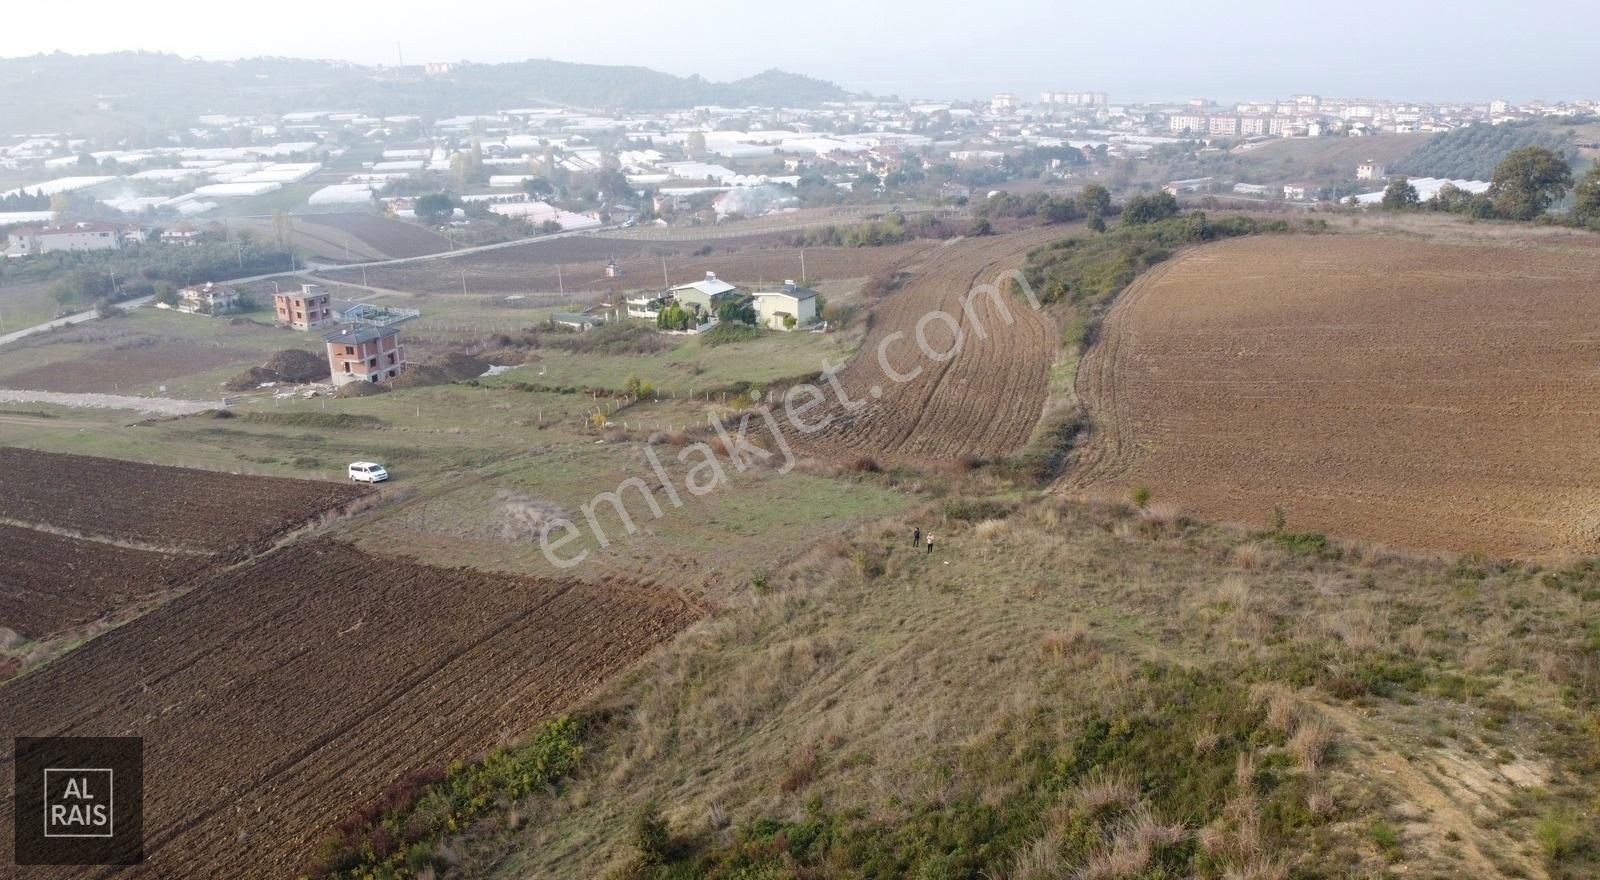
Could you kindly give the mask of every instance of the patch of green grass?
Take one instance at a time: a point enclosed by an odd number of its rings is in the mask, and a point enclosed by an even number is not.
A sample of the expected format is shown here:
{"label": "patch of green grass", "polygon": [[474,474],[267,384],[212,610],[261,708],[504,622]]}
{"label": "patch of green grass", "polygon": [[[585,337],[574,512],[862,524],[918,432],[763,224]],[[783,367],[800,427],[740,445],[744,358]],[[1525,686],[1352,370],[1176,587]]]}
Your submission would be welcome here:
{"label": "patch of green grass", "polygon": [[256,424],[336,430],[359,429],[374,429],[384,427],[384,422],[374,415],[339,412],[309,411],[249,411],[237,417],[243,421]]}
{"label": "patch of green grass", "polygon": [[526,742],[508,749],[496,749],[480,761],[469,764],[455,763],[442,772],[420,771],[396,783],[375,802],[343,822],[337,832],[325,839],[309,872],[311,877],[372,880],[415,876],[419,870],[448,867],[435,853],[437,844],[501,803],[557,784],[575,768],[583,753],[582,728],[574,719],[564,716],[544,724]]}

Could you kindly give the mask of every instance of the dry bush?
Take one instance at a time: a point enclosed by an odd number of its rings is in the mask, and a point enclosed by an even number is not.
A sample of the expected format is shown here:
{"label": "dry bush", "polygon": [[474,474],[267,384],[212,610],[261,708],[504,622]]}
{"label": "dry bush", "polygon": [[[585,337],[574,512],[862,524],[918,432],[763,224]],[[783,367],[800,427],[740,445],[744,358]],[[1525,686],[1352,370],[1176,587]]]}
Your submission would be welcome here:
{"label": "dry bush", "polygon": [[1224,880],[1285,880],[1289,875],[1287,862],[1280,858],[1263,856],[1251,859],[1242,864],[1228,868],[1224,875]]}
{"label": "dry bush", "polygon": [[1256,570],[1268,567],[1276,559],[1276,553],[1267,545],[1259,541],[1252,541],[1235,546],[1231,553],[1231,561],[1233,565],[1246,570]]}
{"label": "dry bush", "polygon": [[1273,683],[1263,683],[1252,686],[1250,693],[1250,701],[1253,708],[1266,707],[1266,722],[1268,726],[1287,735],[1293,733],[1301,718],[1301,711],[1298,699],[1284,686]]}
{"label": "dry bush", "polygon": [[1242,793],[1250,793],[1254,791],[1258,771],[1254,753],[1247,751],[1242,751],[1236,756],[1235,783]]}
{"label": "dry bush", "polygon": [[1154,503],[1141,508],[1138,514],[1140,520],[1148,528],[1163,532],[1176,528],[1180,528],[1187,524],[1187,520],[1177,505],[1170,503]]}
{"label": "dry bush", "polygon": [[1323,633],[1342,642],[1353,650],[1361,652],[1372,652],[1387,647],[1389,635],[1392,631],[1388,610],[1366,605],[1356,607],[1342,608],[1324,617],[1322,621]]}
{"label": "dry bush", "polygon": [[1041,650],[1047,657],[1064,657],[1088,645],[1089,641],[1088,629],[1081,620],[1074,620],[1065,629],[1049,632],[1041,639]]}
{"label": "dry bush", "polygon": [[815,778],[819,764],[819,759],[815,749],[806,748],[797,751],[791,755],[785,772],[780,782],[780,791],[786,794],[792,794],[806,787]]}
{"label": "dry bush", "polygon": [[1250,606],[1251,596],[1251,590],[1249,582],[1245,577],[1237,573],[1231,573],[1224,576],[1220,583],[1215,587],[1212,593],[1213,601],[1231,606],[1236,609],[1243,610]]}
{"label": "dry bush", "polygon": [[1057,880],[1064,875],[1062,861],[1059,853],[1060,845],[1059,837],[1053,830],[1025,845],[1014,858],[1010,880]]}
{"label": "dry bush", "polygon": [[1307,810],[1315,816],[1324,817],[1331,815],[1335,811],[1336,804],[1332,794],[1319,786],[1312,789],[1308,792],[1306,802]]}
{"label": "dry bush", "polygon": [[972,531],[976,538],[985,542],[992,542],[1004,536],[1010,528],[1009,523],[1003,519],[987,519],[977,524]]}
{"label": "dry bush", "polygon": [[873,458],[865,456],[861,456],[854,460],[851,465],[851,470],[858,473],[877,473],[882,471],[881,465]]}
{"label": "dry bush", "polygon": [[1097,767],[1088,773],[1073,789],[1070,796],[1074,804],[1087,813],[1094,814],[1131,808],[1137,801],[1140,793],[1137,785],[1128,774],[1122,771],[1110,771]]}
{"label": "dry bush", "polygon": [[1118,820],[1112,832],[1110,843],[1093,853],[1077,876],[1083,880],[1112,880],[1116,878],[1138,877],[1146,870],[1157,847],[1171,846],[1183,841],[1189,834],[1183,826],[1160,822],[1147,807],[1140,806]]}
{"label": "dry bush", "polygon": [[1297,761],[1302,769],[1309,773],[1316,772],[1332,743],[1333,735],[1329,726],[1320,720],[1311,720],[1299,724],[1287,745],[1288,751]]}
{"label": "dry bush", "polygon": [[1195,753],[1202,756],[1212,751],[1220,745],[1222,737],[1214,728],[1209,725],[1195,734],[1193,745]]}

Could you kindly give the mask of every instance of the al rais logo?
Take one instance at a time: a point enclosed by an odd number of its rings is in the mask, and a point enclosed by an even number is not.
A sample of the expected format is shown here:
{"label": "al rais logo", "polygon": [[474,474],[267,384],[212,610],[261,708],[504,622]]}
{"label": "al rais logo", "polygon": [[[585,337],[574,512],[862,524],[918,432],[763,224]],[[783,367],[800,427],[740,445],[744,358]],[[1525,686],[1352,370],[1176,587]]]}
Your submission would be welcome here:
{"label": "al rais logo", "polygon": [[111,768],[45,768],[44,773],[45,837],[85,837],[114,838],[115,771]]}
{"label": "al rais logo", "polygon": [[14,745],[16,785],[14,810],[17,865],[130,865],[143,861],[143,745],[140,737],[46,737],[16,739]]}

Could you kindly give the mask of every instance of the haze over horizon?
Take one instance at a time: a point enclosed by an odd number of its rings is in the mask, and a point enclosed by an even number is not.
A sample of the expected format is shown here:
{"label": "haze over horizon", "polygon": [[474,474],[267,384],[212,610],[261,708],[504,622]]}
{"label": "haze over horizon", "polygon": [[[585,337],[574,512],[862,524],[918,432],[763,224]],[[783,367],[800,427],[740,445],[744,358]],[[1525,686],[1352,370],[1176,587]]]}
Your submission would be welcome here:
{"label": "haze over horizon", "polygon": [[1600,27],[1600,6],[1539,0],[1510,9],[1482,2],[1456,4],[1442,14],[1434,4],[1356,0],[1318,21],[1297,8],[1262,0],[1202,6],[1171,0],[1153,0],[1135,8],[1085,4],[1062,9],[1036,0],[996,0],[978,7],[946,0],[890,0],[869,6],[821,0],[803,11],[710,0],[681,10],[638,2],[605,2],[530,10],[525,4],[486,0],[455,16],[414,0],[328,4],[291,0],[231,17],[222,29],[216,4],[173,0],[156,9],[120,5],[84,15],[81,7],[26,5],[9,11],[0,40],[0,57],[143,50],[220,60],[264,56],[328,59],[368,64],[437,61],[509,62],[537,58],[600,64],[629,64],[724,82],[774,67],[833,81],[853,91],[968,100],[1007,90],[1032,99],[1042,89],[1106,91],[1116,102],[1207,97],[1224,101],[1273,98],[1302,93],[1429,101],[1600,99],[1600,57],[1591,44]]}

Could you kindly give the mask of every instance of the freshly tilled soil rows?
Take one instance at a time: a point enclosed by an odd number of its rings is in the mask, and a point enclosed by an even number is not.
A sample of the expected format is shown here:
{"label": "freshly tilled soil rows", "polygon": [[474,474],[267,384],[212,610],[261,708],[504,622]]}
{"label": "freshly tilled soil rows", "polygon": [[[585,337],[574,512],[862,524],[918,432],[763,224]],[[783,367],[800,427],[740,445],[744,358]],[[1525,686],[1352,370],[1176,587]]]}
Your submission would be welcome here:
{"label": "freshly tilled soil rows", "polygon": [[1132,487],[1149,486],[1155,498],[1204,517],[1266,525],[1274,507],[1283,507],[1291,531],[1318,531],[1400,547],[1540,558],[1594,553],[1600,546],[1600,413],[1595,404],[1600,368],[1600,244],[1453,245],[1362,235],[1253,237],[1198,248],[1146,274],[1119,298],[1078,372],[1078,393],[1090,410],[1094,431],[1061,488],[1081,494],[1124,497]]}
{"label": "freshly tilled soil rows", "polygon": [[209,564],[203,557],[121,547],[0,523],[0,625],[33,640],[46,637],[80,624],[87,624],[178,587]]}
{"label": "freshly tilled soil rows", "polygon": [[[570,295],[660,288],[663,283],[661,254],[665,254],[671,284],[699,281],[707,270],[735,283],[752,284],[764,280],[775,287],[787,279],[801,279],[800,249],[782,245],[784,234],[770,233],[753,237],[706,241],[714,250],[707,256],[693,256],[700,242],[652,242],[579,236],[509,248],[486,251],[458,258],[368,268],[365,282],[379,288],[442,295],[462,295],[464,280],[467,294],[478,296],[554,292],[563,287]],[[928,241],[917,241],[879,247],[805,249],[805,268],[808,278],[857,278],[872,275],[933,245]],[[323,273],[328,279],[360,285],[363,276],[359,270],[345,269]],[[605,277],[605,264],[614,258],[623,272],[618,278]]]}
{"label": "freshly tilled soil rows", "polygon": [[[332,825],[407,772],[469,758],[557,713],[698,617],[699,608],[669,592],[623,583],[556,582],[439,568],[368,555],[343,544],[319,540],[284,548],[246,567],[216,576],[177,600],[16,681],[0,686],[0,739],[18,735],[136,735],[144,737],[146,865],[117,876],[193,878],[292,877]],[[110,871],[41,868],[38,877],[110,876]],[[9,848],[9,801],[0,810]]]}
{"label": "freshly tilled soil rows", "polygon": [[[1003,273],[1022,268],[1028,250],[1064,234],[1061,230],[1044,229],[947,242],[902,267],[908,279],[873,308],[871,332],[856,355],[838,371],[837,379],[856,408],[850,409],[828,390],[829,408],[803,414],[804,423],[821,424],[825,412],[833,417],[825,429],[811,434],[790,425],[785,432],[801,452],[820,458],[870,457],[878,461],[928,465],[950,463],[965,455],[991,459],[1014,452],[1025,443],[1041,415],[1048,388],[1048,373],[1056,348],[1056,327],[1023,297],[1003,292]],[[982,284],[1002,287],[1000,297],[971,293]]]}
{"label": "freshly tilled soil rows", "polygon": [[0,519],[66,530],[86,535],[178,549],[214,553],[235,553],[293,530],[321,513],[346,505],[371,492],[370,488],[338,483],[267,477],[246,476],[109,459],[0,447]]}
{"label": "freshly tilled soil rows", "polygon": [[302,232],[310,232],[333,244],[335,252],[347,235],[391,258],[406,258],[443,252],[449,249],[448,239],[422,226],[365,213],[308,214],[293,219]]}

